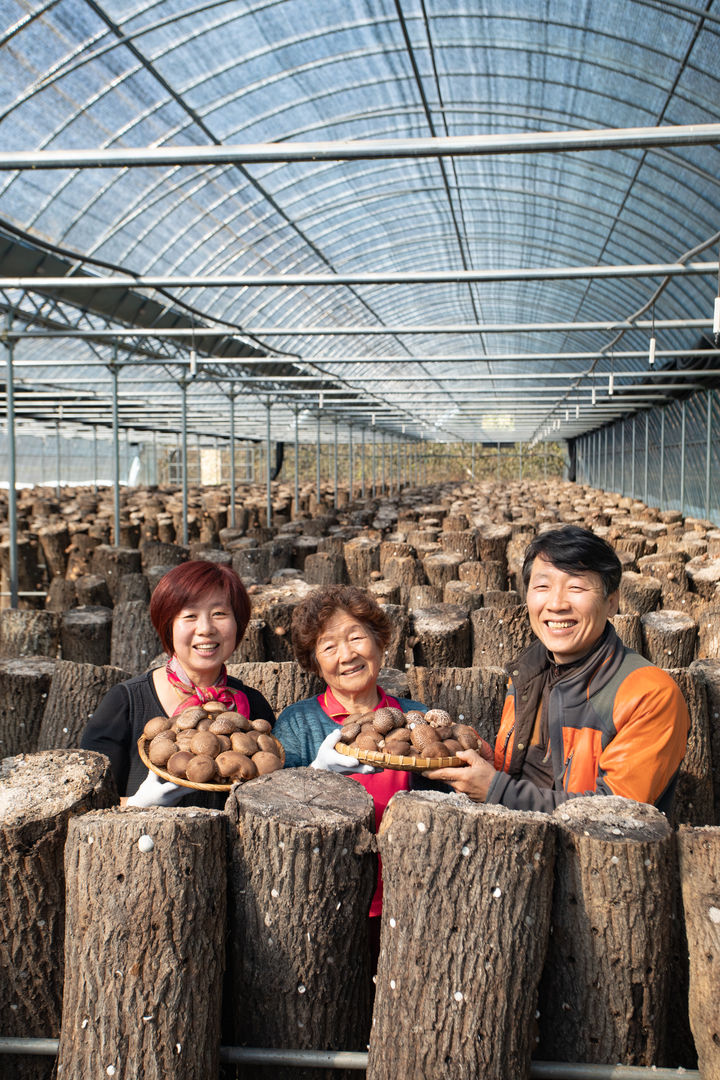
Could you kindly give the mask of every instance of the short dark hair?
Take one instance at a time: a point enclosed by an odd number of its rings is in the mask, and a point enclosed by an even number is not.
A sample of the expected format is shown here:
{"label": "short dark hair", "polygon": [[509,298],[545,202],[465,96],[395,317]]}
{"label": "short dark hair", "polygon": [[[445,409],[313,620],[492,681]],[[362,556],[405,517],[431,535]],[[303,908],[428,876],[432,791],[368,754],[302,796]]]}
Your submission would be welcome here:
{"label": "short dark hair", "polygon": [[616,552],[606,541],[589,530],[575,525],[568,525],[561,528],[544,531],[534,538],[527,547],[522,568],[522,579],[527,590],[533,563],[537,557],[543,558],[559,569],[569,573],[596,572],[602,580],[605,598],[619,589],[622,572],[622,566]]}
{"label": "short dark hair", "polygon": [[150,605],[150,618],[164,649],[170,656],[173,652],[172,625],[176,617],[187,605],[197,601],[200,596],[213,590],[222,590],[225,602],[230,606],[237,624],[236,647],[240,642],[250,620],[251,604],[248,594],[240,578],[230,567],[204,560],[189,560],[180,564],[161,577],[152,594]]}
{"label": "short dark hair", "polygon": [[316,656],[316,646],[318,638],[327,624],[338,611],[346,611],[365,627],[383,653],[390,640],[391,628],[387,614],[370,593],[361,588],[353,586],[332,585],[314,590],[293,611],[291,637],[295,658],[304,670],[320,674]]}

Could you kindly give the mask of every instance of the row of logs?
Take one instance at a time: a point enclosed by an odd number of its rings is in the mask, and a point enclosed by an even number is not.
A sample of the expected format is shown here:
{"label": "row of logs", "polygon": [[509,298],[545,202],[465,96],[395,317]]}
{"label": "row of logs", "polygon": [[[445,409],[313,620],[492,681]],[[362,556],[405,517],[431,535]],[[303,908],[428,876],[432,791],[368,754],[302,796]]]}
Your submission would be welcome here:
{"label": "row of logs", "polygon": [[[224,812],[189,809],[119,810],[105,758],[88,751],[55,751],[6,759],[0,767],[0,900],[7,915],[0,923],[0,1012],[5,1036],[60,1037],[57,1077],[104,1075],[187,1080],[218,1075],[220,1045],[369,1051],[369,1080],[422,1076],[449,1080],[527,1078],[532,1055],[542,1060],[683,1066],[667,1043],[678,994],[678,964],[690,953],[690,1018],[704,1080],[720,1077],[720,829],[683,827],[675,835],[665,817],[651,807],[616,798],[574,799],[549,816],[469,803],[463,796],[417,791],[394,796],[375,840],[371,797],[349,778],[307,769],[283,770],[231,790]],[[366,915],[376,876],[379,849],[385,886],[379,961],[373,1007]],[[8,1064],[20,1080],[46,1080],[53,1066],[43,1059],[17,1058]],[[294,1079],[295,1069],[275,1067],[273,1077]],[[245,1066],[247,1080],[267,1075],[261,1067]],[[308,1069],[306,1080],[326,1075]]]}

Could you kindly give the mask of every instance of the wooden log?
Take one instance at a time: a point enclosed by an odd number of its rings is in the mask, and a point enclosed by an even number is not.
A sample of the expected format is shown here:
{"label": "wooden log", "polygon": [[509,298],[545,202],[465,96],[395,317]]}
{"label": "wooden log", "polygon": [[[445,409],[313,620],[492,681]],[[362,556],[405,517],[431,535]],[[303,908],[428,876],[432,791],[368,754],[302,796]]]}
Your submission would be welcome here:
{"label": "wooden log", "polygon": [[49,611],[12,609],[0,610],[0,658],[32,656],[44,656],[57,657],[60,634],[60,618],[58,614]]}
{"label": "wooden log", "polygon": [[378,541],[369,539],[363,536],[358,536],[347,541],[343,547],[343,553],[350,583],[360,587],[365,587],[369,581],[372,573],[380,570],[380,545]]}
{"label": "wooden log", "polygon": [[698,1064],[703,1080],[720,1080],[720,995],[717,990],[720,983],[720,830],[711,827],[697,828],[682,826],[678,833],[678,849],[685,923],[689,953],[689,1018],[698,1055]]}
{"label": "wooden log", "polygon": [[416,641],[413,649],[414,663],[418,666],[442,668],[449,667],[466,667],[470,665],[471,651],[471,628],[468,615],[462,608],[444,604],[436,605],[412,611],[412,631]]}
{"label": "wooden log", "polygon": [[148,1080],[194,1080],[218,1075],[222,984],[225,944],[226,819],[221,813],[193,808],[152,808],[152,812],[140,809],[94,811],[72,821],[68,830],[65,863],[67,898],[62,1028],[58,1057],[58,1077],[88,1077],[99,1074]]}
{"label": "wooden log", "polygon": [[407,670],[411,697],[428,705],[447,710],[456,721],[471,724],[493,747],[498,730],[506,693],[507,673],[499,667],[474,667],[439,669],[423,667],[411,667]]}
{"label": "wooden log", "polygon": [[320,585],[343,584],[347,583],[347,574],[344,557],[339,553],[317,551],[317,552],[306,557],[304,569],[305,579],[309,584]]}
{"label": "wooden log", "polygon": [[480,529],[477,540],[478,561],[484,562],[487,560],[498,561],[507,568],[507,546],[514,533],[510,524],[504,523],[495,525],[486,526]]}
{"label": "wooden log", "polygon": [[248,662],[260,663],[266,661],[265,648],[265,620],[251,617],[242,640],[229,659],[228,663],[236,663],[240,664]]}
{"label": "wooden log", "polygon": [[77,598],[73,581],[56,575],[49,583],[45,604],[46,610],[59,614],[63,613],[73,607],[77,606]]}
{"label": "wooden log", "polygon": [[399,604],[400,598],[400,587],[394,583],[389,582],[384,579],[378,579],[369,583],[367,588],[380,605],[395,605]]}
{"label": "wooden log", "polygon": [[620,607],[620,613],[641,615],[656,609],[661,599],[662,588],[660,581],[653,577],[628,571],[622,574],[619,593]]}
{"label": "wooden log", "polygon": [[81,664],[72,661],[58,660],[54,668],[37,740],[37,751],[78,747],[83,730],[103,696],[116,684],[129,678],[130,673],[116,667]]}
{"label": "wooden log", "polygon": [[530,625],[525,604],[505,610],[489,608],[481,608],[471,613],[472,637],[472,666],[502,666],[510,661],[532,643],[534,637]]}
{"label": "wooden log", "polygon": [[412,654],[410,646],[411,624],[409,611],[404,605],[384,604],[384,610],[390,622],[391,628],[391,636],[384,655],[384,664],[388,667],[405,670],[412,658]]}
{"label": "wooden log", "polygon": [[325,684],[321,677],[312,673],[305,672],[294,662],[263,661],[265,662],[245,662],[237,663],[229,662],[227,666],[229,674],[241,679],[245,684],[258,690],[268,701],[277,716],[283,708],[298,701],[321,693],[325,689]]}
{"label": "wooden log", "polygon": [[[524,1078],[529,1077],[538,983],[547,944],[552,891],[554,830],[548,816],[471,803],[465,796],[426,792],[397,793],[384,814],[378,838],[384,876],[384,904],[376,994],[367,1073],[368,1080],[395,1080],[412,1077],[450,1080]],[[458,935],[458,948],[451,945],[453,935]]]}
{"label": "wooden log", "polygon": [[637,565],[641,574],[653,576],[660,581],[663,606],[672,609],[677,608],[682,597],[688,590],[688,580],[685,568],[687,560],[687,554],[680,552],[673,553],[663,553],[644,556],[637,560]]}
{"label": "wooden log", "polygon": [[720,825],[720,658],[705,658],[693,661],[688,670],[705,687],[709,731],[711,768],[713,780],[713,800],[715,813],[713,824]]}
{"label": "wooden log", "polygon": [[[43,587],[41,570],[38,565],[37,543],[26,536],[18,535],[16,543],[17,567],[17,578],[18,588],[21,593],[31,594],[40,591]],[[0,568],[3,593],[8,594],[10,590],[10,546],[9,541],[2,541],[0,545]],[[24,609],[31,609],[42,608],[44,600],[43,596],[24,595],[19,597],[18,606]],[[3,603],[7,602],[6,597],[2,597]]]}
{"label": "wooden log", "polygon": [[436,586],[443,590],[449,582],[458,579],[458,568],[464,561],[461,555],[455,552],[440,551],[425,557],[422,562],[426,577],[430,585]]}
{"label": "wooden log", "polygon": [[443,591],[442,602],[458,605],[469,613],[483,606],[483,595],[478,586],[466,581],[452,580],[447,582]]}
{"label": "wooden log", "polygon": [[686,751],[679,772],[670,819],[673,824],[708,825],[714,823],[713,774],[706,684],[701,674],[692,665],[687,668],[672,669],[668,672],[680,688],[689,711],[691,721]]}
{"label": "wooden log", "polygon": [[105,578],[111,597],[115,598],[119,580],[123,574],[141,572],[141,552],[136,548],[113,547],[108,544],[100,544],[93,550],[91,562],[91,571]]}
{"label": "wooden log", "polygon": [[409,587],[406,603],[407,608],[411,612],[443,603],[441,587],[431,585],[414,585]]}
{"label": "wooden log", "polygon": [[87,574],[77,577],[74,584],[78,602],[80,606],[94,606],[113,607],[113,602],[105,578],[98,574]]}
{"label": "wooden log", "polygon": [[0,757],[4,758],[20,753],[32,753],[36,747],[43,714],[56,662],[53,658],[27,657],[25,658],[0,660]]}
{"label": "wooden log", "polygon": [[521,601],[519,593],[512,589],[506,589],[504,590],[487,590],[484,594],[484,606],[490,608],[494,608],[502,610],[506,610],[514,608],[520,605]]}
{"label": "wooden log", "polygon": [[304,570],[307,556],[313,554],[317,551],[318,539],[315,537],[301,535],[294,538],[293,543],[293,551],[292,564],[300,570]]}
{"label": "wooden log", "polygon": [[[89,751],[57,751],[5,758],[0,763],[0,911],[0,1010],[3,1037],[58,1038],[60,1030],[62,1000],[65,902],[63,855],[69,819],[93,809],[115,805],[118,799],[107,758]],[[19,1080],[47,1080],[54,1071],[54,1061],[50,1059],[2,1055],[1,1075]]]}
{"label": "wooden log", "polygon": [[441,531],[438,537],[442,551],[460,553],[463,557],[463,561],[478,560],[478,530],[473,528],[459,531]]}
{"label": "wooden log", "polygon": [[66,571],[68,558],[68,549],[70,545],[70,533],[66,523],[56,523],[44,526],[38,530],[38,538],[43,554],[49,577],[58,576],[64,576]]}
{"label": "wooden log", "polygon": [[398,585],[400,589],[401,603],[407,604],[410,592],[410,588],[414,585],[422,585],[427,583],[426,577],[422,563],[415,557],[408,555],[403,556],[393,555],[387,559],[383,571],[386,579]]}
{"label": "wooden log", "polygon": [[690,560],[686,566],[686,570],[692,589],[706,601],[711,601],[715,599],[720,581],[720,558],[711,559],[703,558]]}
{"label": "wooden log", "polygon": [[678,610],[663,609],[655,612],[648,612],[641,616],[643,644],[643,655],[658,667],[667,668],[687,667],[693,660],[697,635],[697,624],[691,617]]}
{"label": "wooden log", "polygon": [[139,674],[147,669],[151,661],[162,649],[159,637],[150,619],[148,604],[142,601],[130,601],[123,604],[116,604],[113,613],[110,658],[110,665],[121,668],[134,674]]}
{"label": "wooden log", "polygon": [[575,799],[560,805],[552,816],[559,826],[551,939],[540,990],[541,1003],[539,1057],[543,1060],[652,1066],[662,1059],[668,995],[669,926],[672,908],[673,834],[666,817],[653,807],[615,797]]}
{"label": "wooden log", "polygon": [[[232,789],[224,809],[231,822],[229,890],[229,966],[226,992],[230,1024],[226,1038],[237,1044],[274,1047],[359,1050],[367,1046],[371,988],[367,914],[375,885],[377,868],[372,800],[356,781],[332,773],[304,768],[279,771]],[[251,1078],[271,1075],[276,1080],[325,1076],[323,1071],[275,1067],[270,1071],[248,1067],[242,1075]]]}
{"label": "wooden log", "polygon": [[81,663],[89,663],[101,666],[110,663],[113,612],[110,608],[100,606],[96,607],[77,607],[63,614],[61,625],[61,658]]}
{"label": "wooden log", "polygon": [[150,596],[150,590],[147,577],[142,573],[132,573],[122,575],[119,579],[116,594],[116,603],[124,603],[133,600],[141,600],[149,604]]}
{"label": "wooden log", "polygon": [[468,582],[478,587],[482,593],[489,590],[504,590],[507,586],[507,576],[502,562],[495,560],[488,560],[483,562],[475,561],[464,561],[458,568],[458,574],[459,580]]}
{"label": "wooden log", "polygon": [[614,616],[610,620],[622,642],[628,647],[642,655],[643,651],[643,643],[641,619],[639,615],[626,613]]}

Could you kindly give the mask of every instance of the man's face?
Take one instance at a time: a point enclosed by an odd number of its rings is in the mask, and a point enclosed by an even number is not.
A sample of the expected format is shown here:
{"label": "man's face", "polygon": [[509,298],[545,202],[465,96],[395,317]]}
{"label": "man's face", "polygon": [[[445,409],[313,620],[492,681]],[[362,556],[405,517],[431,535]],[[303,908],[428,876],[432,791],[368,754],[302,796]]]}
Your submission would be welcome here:
{"label": "man's face", "polygon": [[531,626],[535,634],[552,654],[558,664],[567,664],[579,659],[589,652],[602,635],[607,619],[618,612],[618,591],[604,597],[602,580],[599,574],[589,571],[569,573],[558,568],[539,555],[533,562],[527,592],[527,603]]}

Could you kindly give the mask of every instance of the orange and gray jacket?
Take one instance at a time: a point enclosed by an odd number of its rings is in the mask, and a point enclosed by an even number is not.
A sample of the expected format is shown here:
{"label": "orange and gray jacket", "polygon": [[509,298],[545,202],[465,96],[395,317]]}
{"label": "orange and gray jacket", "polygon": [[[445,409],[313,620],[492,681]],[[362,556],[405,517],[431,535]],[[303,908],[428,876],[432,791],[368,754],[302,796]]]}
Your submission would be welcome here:
{"label": "orange and gray jacket", "polygon": [[676,683],[667,672],[655,666],[623,644],[609,623],[597,648],[579,665],[552,685],[547,698],[549,738],[554,779],[552,788],[541,788],[523,776],[523,765],[535,722],[539,697],[537,689],[544,681],[551,662],[546,649],[539,640],[522,653],[507,669],[510,676],[495,751],[495,767],[498,771],[485,801],[519,809],[548,811],[569,798],[591,794],[615,795],[654,805],[666,813],[671,803],[678,771],[685,751],[690,721],[686,704]]}

